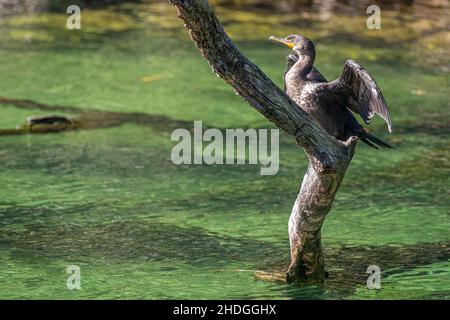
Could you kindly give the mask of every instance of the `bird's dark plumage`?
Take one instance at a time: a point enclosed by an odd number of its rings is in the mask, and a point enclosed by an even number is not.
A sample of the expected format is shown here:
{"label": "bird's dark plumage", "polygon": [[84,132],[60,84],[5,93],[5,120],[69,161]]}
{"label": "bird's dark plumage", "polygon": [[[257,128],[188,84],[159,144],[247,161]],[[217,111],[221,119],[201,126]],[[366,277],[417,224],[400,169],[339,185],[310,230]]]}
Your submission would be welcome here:
{"label": "bird's dark plumage", "polygon": [[336,95],[341,101],[341,106],[346,106],[360,115],[367,125],[376,113],[385,120],[388,126],[389,131],[392,132],[392,127],[390,115],[384,98],[375,81],[364,68],[352,60],[347,60],[345,64],[344,69],[341,75],[337,80],[330,82],[326,88],[330,94]]}
{"label": "bird's dark plumage", "polygon": [[[307,79],[311,81],[318,82],[328,82],[326,78],[314,67],[313,67],[311,71],[307,74]],[[299,59],[298,55],[293,54],[289,54],[287,58],[287,63],[285,71],[285,75],[290,69],[298,60]]]}
{"label": "bird's dark plumage", "polygon": [[315,49],[313,44],[309,39],[296,35],[291,35],[285,38],[270,37],[270,39],[283,43],[294,50],[296,54],[289,54],[287,58],[287,64],[285,72],[285,91],[300,107],[310,114],[333,136],[341,140],[346,140],[351,136],[355,136],[368,145],[375,148],[381,147],[392,148],[389,144],[367,132],[358,122],[351,111],[358,113],[367,125],[376,113],[386,121],[390,133],[392,129],[391,118],[384,98],[375,81],[364,68],[352,60],[347,60],[341,75],[338,79],[330,82],[313,66],[315,58]]}

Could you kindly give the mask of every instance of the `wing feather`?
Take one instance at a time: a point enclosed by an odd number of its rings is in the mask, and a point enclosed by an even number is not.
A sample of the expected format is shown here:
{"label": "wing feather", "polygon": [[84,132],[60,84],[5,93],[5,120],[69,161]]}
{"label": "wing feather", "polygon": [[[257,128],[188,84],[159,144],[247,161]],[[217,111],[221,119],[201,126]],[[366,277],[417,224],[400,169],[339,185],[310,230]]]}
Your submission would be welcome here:
{"label": "wing feather", "polygon": [[390,114],[384,98],[374,79],[370,75],[361,65],[352,60],[347,60],[341,75],[337,80],[330,82],[326,88],[334,95],[336,95],[337,100],[353,111],[359,114],[364,121],[368,124],[376,113],[377,114],[386,121],[390,133],[392,130],[392,124]]}

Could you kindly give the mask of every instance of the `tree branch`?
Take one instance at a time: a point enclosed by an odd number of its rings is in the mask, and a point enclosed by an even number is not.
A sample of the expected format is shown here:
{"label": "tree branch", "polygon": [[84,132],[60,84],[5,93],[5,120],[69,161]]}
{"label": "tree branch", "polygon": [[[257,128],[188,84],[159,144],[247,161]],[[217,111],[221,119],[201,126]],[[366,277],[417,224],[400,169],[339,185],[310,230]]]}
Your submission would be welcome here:
{"label": "tree branch", "polygon": [[170,3],[176,6],[179,18],[183,20],[193,41],[200,50],[203,56],[212,67],[214,73],[223,79],[234,88],[235,92],[245,99],[254,108],[277,126],[293,136],[297,142],[303,147],[309,158],[309,167],[303,181],[301,190],[293,208],[289,222],[289,232],[291,248],[291,264],[287,274],[287,281],[292,282],[298,282],[306,280],[320,280],[324,279],[323,257],[320,242],[320,230],[325,218],[331,207],[335,195],[353,155],[356,140],[355,136],[344,142],[340,141],[331,136],[308,114],[304,111],[279,88],[255,65],[244,56],[234,45],[225,32],[206,0],[169,0]]}
{"label": "tree branch", "polygon": [[183,20],[193,41],[200,50],[203,56],[212,67],[214,73],[223,79],[234,88],[235,92],[242,97],[270,121],[294,137],[297,142],[304,148],[309,155],[316,157],[318,153],[331,157],[341,154],[346,147],[343,143],[331,136],[309,115],[300,108],[255,65],[240,52],[234,45],[219,22],[212,9],[206,0],[169,0],[169,2],[177,7],[178,17]]}

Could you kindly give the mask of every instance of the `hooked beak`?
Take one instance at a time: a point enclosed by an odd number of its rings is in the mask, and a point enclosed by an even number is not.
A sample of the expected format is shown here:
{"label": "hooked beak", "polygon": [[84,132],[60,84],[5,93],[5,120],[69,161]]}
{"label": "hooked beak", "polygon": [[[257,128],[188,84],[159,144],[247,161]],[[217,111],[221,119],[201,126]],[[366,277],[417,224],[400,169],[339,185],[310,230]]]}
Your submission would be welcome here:
{"label": "hooked beak", "polygon": [[293,49],[295,45],[290,41],[284,38],[280,38],[275,36],[271,36],[270,35],[269,40],[278,42],[283,44],[287,46],[292,49]]}

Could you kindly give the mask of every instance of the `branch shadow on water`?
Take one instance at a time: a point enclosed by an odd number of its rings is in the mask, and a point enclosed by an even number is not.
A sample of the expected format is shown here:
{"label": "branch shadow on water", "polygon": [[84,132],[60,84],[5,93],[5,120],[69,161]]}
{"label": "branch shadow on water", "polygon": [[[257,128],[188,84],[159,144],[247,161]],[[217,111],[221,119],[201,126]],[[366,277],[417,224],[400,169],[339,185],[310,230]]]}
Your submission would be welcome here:
{"label": "branch shadow on water", "polygon": [[[144,113],[126,113],[105,111],[68,106],[52,105],[44,104],[29,100],[16,99],[0,97],[0,104],[14,106],[21,109],[46,111],[54,113],[73,113],[79,115],[74,119],[78,124],[73,127],[67,126],[56,132],[79,129],[89,130],[114,127],[129,123],[145,126],[151,126],[156,129],[165,132],[171,132],[175,128],[192,126],[191,122],[179,120],[174,120],[169,117],[162,115],[152,115]],[[29,133],[19,129],[7,129],[5,130],[0,130],[0,136],[5,135],[11,135]]]}

